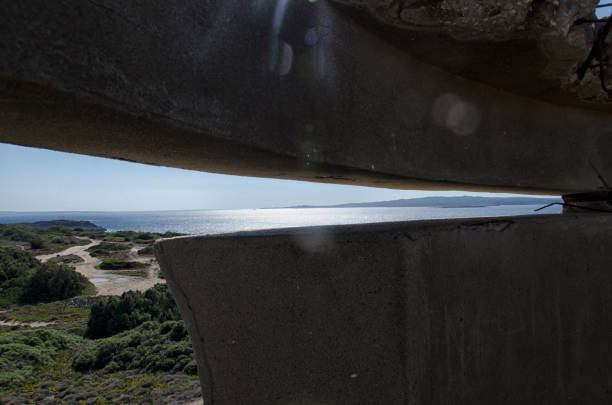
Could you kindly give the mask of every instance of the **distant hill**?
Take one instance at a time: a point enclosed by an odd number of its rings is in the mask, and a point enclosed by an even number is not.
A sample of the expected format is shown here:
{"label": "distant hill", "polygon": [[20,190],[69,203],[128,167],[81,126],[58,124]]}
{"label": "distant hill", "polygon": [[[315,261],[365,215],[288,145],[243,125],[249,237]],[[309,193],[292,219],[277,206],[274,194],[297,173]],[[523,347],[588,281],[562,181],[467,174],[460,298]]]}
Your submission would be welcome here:
{"label": "distant hill", "polygon": [[293,206],[288,208],[348,208],[371,207],[425,207],[448,208],[466,208],[511,205],[544,205],[556,202],[563,202],[560,198],[517,197],[484,197],[463,196],[459,197],[428,197],[409,199],[402,199],[387,201],[352,203],[322,206],[304,205]]}
{"label": "distant hill", "polygon": [[47,229],[56,226],[74,228],[79,228],[88,231],[106,231],[106,229],[88,221],[61,220],[53,220],[49,221],[40,221],[27,224],[36,228],[43,229]]}

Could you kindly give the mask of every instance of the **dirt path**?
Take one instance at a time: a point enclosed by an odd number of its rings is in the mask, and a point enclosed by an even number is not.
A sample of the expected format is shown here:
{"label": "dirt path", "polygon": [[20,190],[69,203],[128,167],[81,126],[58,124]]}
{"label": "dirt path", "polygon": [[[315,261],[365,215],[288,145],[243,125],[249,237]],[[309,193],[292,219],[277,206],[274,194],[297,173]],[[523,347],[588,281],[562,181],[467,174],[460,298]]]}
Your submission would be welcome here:
{"label": "dirt path", "polygon": [[203,399],[199,399],[199,400],[192,401],[185,403],[182,404],[184,405],[203,405]]}
{"label": "dirt path", "polygon": [[32,328],[45,327],[50,325],[54,323],[55,322],[24,322],[14,321],[0,320],[0,327],[5,326],[9,327],[14,326],[24,326]]}
{"label": "dirt path", "polygon": [[100,259],[91,256],[86,250],[91,247],[100,244],[101,240],[94,240],[90,244],[79,246],[74,246],[57,253],[37,256],[37,259],[44,262],[54,257],[72,254],[81,257],[84,261],[80,263],[70,264],[80,273],[89,279],[96,287],[97,291],[97,295],[120,295],[124,292],[131,290],[145,291],[158,283],[163,283],[166,281],[157,277],[159,267],[156,261],[151,257],[143,257],[138,255],[137,250],[145,246],[135,246],[129,252],[128,260],[146,263],[152,262],[147,269],[147,278],[114,274],[109,271],[94,268],[101,263]]}

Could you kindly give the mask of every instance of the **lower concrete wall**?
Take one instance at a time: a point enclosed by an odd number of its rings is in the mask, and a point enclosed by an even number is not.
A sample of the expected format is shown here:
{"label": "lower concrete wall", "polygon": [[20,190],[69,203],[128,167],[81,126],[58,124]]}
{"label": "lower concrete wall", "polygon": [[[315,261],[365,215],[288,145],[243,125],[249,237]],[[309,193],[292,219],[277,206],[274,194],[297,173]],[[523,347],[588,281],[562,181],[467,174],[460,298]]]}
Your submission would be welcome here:
{"label": "lower concrete wall", "polygon": [[156,253],[187,324],[196,350],[206,404],[318,404],[609,404],[612,398],[612,215],[575,215],[432,221],[289,229],[170,239],[156,244]]}

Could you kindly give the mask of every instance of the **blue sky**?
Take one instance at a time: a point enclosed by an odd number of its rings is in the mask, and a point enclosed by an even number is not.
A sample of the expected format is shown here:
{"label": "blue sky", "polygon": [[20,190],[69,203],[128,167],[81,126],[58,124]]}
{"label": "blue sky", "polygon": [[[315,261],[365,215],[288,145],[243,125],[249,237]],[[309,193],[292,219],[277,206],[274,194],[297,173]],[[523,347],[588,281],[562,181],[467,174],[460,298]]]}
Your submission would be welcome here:
{"label": "blue sky", "polygon": [[395,190],[269,179],[223,175],[139,164],[121,161],[11,145],[0,143],[0,211],[129,211],[203,209],[228,209],[274,207],[304,204],[320,205],[350,202],[376,201],[437,195],[488,195],[488,193],[444,192]]}
{"label": "blue sky", "polygon": [[[597,17],[600,18],[606,17],[610,16],[610,15],[612,11],[612,7],[603,7],[605,8],[600,8],[596,10]],[[612,3],[612,1],[610,0],[602,0],[598,3],[601,4],[605,4]]]}

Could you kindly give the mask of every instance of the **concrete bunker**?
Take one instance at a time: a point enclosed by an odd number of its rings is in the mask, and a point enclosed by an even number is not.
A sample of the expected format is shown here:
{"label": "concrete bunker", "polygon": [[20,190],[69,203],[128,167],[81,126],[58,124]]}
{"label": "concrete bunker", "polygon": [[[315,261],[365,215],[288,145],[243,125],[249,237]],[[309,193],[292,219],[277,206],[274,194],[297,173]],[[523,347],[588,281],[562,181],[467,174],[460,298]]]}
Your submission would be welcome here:
{"label": "concrete bunker", "polygon": [[[609,100],[590,69],[578,84],[570,80],[572,69],[587,60],[601,22],[576,25],[577,20],[592,18],[597,1],[525,1],[518,4],[488,0],[474,2],[441,0],[432,2],[268,1],[248,3],[184,0],[126,4],[108,0],[85,3],[75,0],[58,3],[39,0],[2,5],[0,30],[1,142],[213,172],[400,188],[453,189],[565,194],[571,204],[609,211],[612,170],[612,114]],[[205,399],[209,404],[260,403],[290,404],[307,403],[609,403],[609,310],[612,285],[609,274],[611,225],[608,213],[591,211],[560,216],[483,221],[438,221],[325,229],[337,242],[314,254],[302,251],[294,242],[315,229],[168,240],[157,251],[181,305],[198,354]],[[606,38],[598,44],[607,51]]]}

